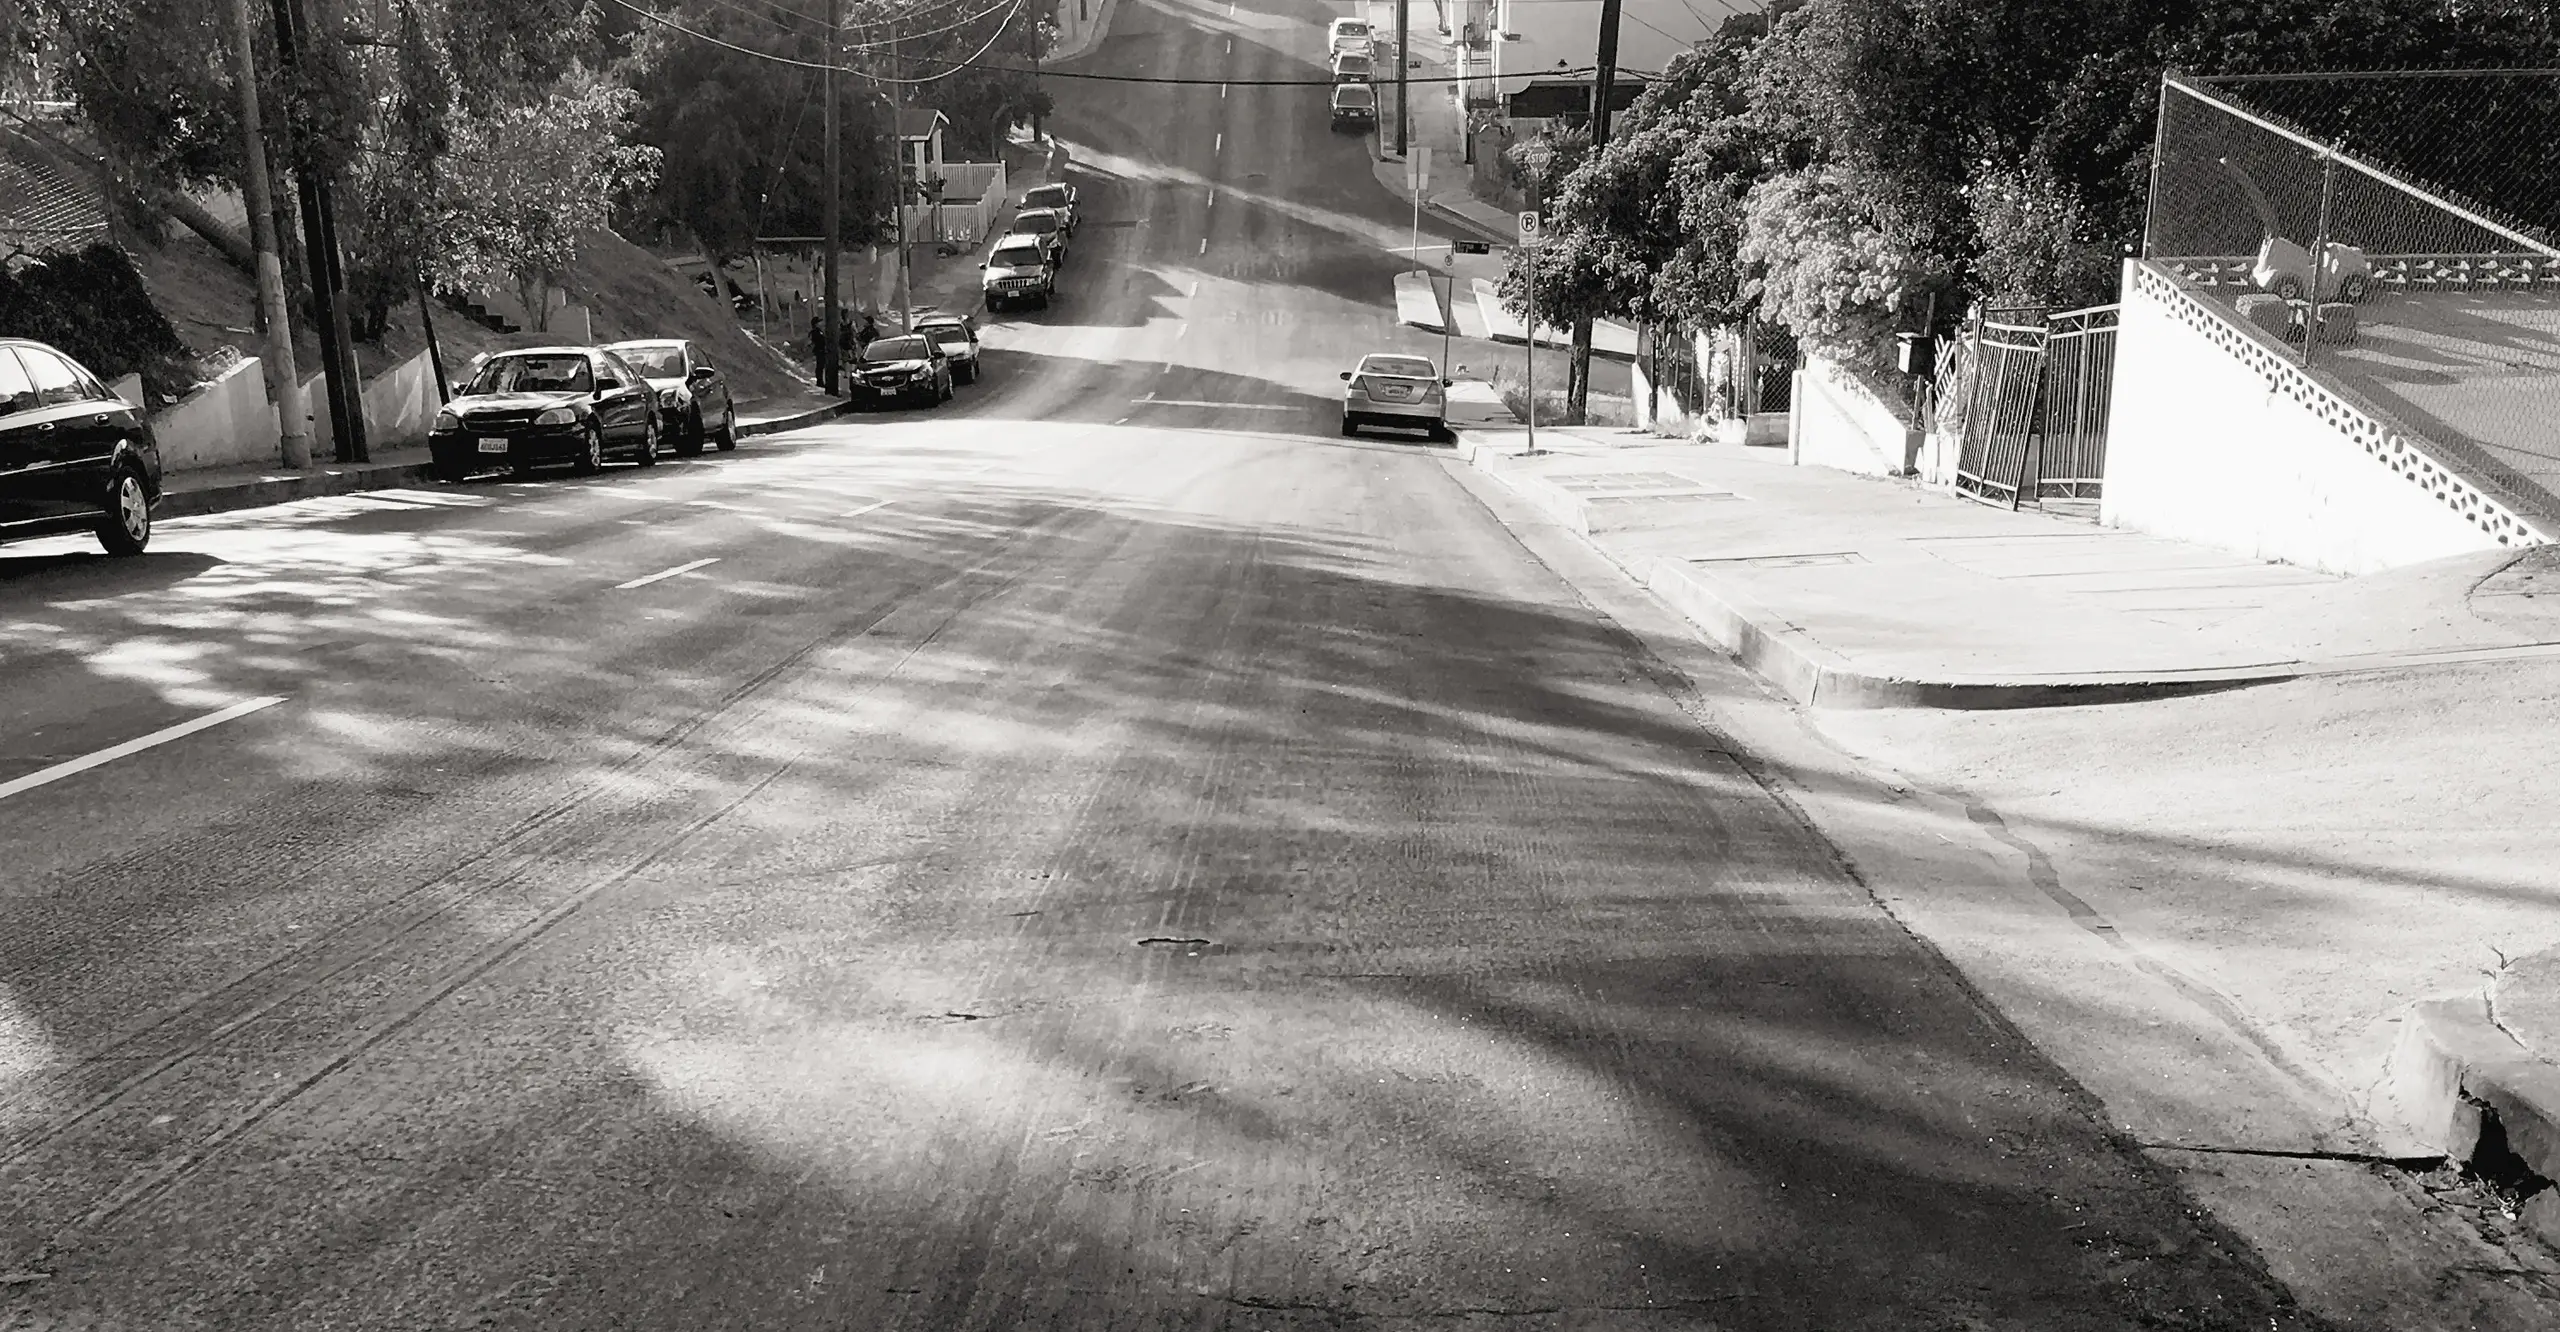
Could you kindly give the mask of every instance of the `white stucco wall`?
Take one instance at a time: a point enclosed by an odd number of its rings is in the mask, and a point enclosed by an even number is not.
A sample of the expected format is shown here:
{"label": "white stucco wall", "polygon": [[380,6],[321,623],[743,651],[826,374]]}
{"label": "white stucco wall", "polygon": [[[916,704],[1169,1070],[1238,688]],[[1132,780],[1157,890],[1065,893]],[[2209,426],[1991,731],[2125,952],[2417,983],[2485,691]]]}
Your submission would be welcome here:
{"label": "white stucco wall", "polygon": [[275,414],[267,399],[261,364],[257,358],[244,358],[216,378],[210,386],[169,407],[153,419],[153,432],[161,451],[165,471],[175,471],[274,461],[281,447]]}
{"label": "white stucco wall", "polygon": [[1910,429],[1882,400],[1826,358],[1808,355],[1795,380],[1789,441],[1793,462],[1875,475],[1901,474],[1914,464]]}
{"label": "white stucco wall", "polygon": [[2127,264],[2101,516],[2104,523],[2351,576],[2499,546],[2541,544],[2548,536],[2433,461],[2423,446],[2324,386],[2285,348],[2185,292],[2167,275],[2137,261]]}

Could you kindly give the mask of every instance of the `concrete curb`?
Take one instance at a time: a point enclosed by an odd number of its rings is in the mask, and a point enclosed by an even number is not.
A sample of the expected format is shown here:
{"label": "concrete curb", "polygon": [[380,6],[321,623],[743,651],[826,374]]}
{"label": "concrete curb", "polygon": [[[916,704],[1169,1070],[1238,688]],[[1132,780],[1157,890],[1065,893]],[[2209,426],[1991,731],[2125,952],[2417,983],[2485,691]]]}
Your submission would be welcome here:
{"label": "concrete curb", "polygon": [[740,422],[736,433],[742,438],[752,437],[785,432],[819,424],[850,411],[852,404],[848,400],[793,415],[754,422]]}
{"label": "concrete curb", "polygon": [[354,465],[344,469],[264,477],[255,480],[189,490],[167,490],[153,509],[155,520],[201,516],[293,502],[306,499],[397,488],[434,481],[431,462]]}
{"label": "concrete curb", "polygon": [[2092,705],[2190,696],[2310,678],[2378,673],[2429,667],[2560,657],[2560,644],[2369,656],[2325,661],[2282,660],[2240,666],[2126,673],[2100,672],[2035,676],[1921,679],[1864,671],[1787,621],[1677,559],[1658,559],[1643,567],[1630,567],[1594,537],[1589,505],[1583,498],[1496,461],[1516,456],[1462,438],[1458,453],[1468,463],[1490,473],[1539,511],[1574,533],[1637,582],[1677,610],[1708,641],[1805,706],[1844,709],[1928,708],[1942,710],[1991,710]]}
{"label": "concrete curb", "polygon": [[1042,58],[1052,64],[1078,58],[1088,53],[1107,37],[1119,0],[1102,0],[1088,31],[1071,46],[1062,46],[1045,54]]}
{"label": "concrete curb", "polygon": [[[2560,1180],[2560,1066],[2537,1057],[2495,1021],[2487,996],[2477,994],[2418,1002],[2408,1010],[2392,1059],[2385,1091],[2399,1116],[2423,1143],[2439,1148],[2454,1162],[2473,1165],[2494,1127],[2523,1166],[2544,1180]],[[2527,1202],[2523,1220],[2546,1240],[2560,1244],[2560,1189],[2544,1189]]]}

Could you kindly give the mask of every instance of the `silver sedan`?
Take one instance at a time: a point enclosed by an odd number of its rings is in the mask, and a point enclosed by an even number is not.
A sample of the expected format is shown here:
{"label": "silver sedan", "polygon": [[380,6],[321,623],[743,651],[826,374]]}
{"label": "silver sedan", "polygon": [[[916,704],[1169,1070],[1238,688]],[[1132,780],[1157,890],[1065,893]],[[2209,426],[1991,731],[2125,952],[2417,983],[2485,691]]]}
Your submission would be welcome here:
{"label": "silver sedan", "polygon": [[1450,437],[1446,421],[1446,389],[1452,385],[1428,358],[1408,355],[1375,353],[1365,356],[1356,369],[1340,374],[1347,383],[1343,403],[1342,434],[1352,437],[1364,426],[1388,426],[1423,430],[1434,441],[1444,441]]}

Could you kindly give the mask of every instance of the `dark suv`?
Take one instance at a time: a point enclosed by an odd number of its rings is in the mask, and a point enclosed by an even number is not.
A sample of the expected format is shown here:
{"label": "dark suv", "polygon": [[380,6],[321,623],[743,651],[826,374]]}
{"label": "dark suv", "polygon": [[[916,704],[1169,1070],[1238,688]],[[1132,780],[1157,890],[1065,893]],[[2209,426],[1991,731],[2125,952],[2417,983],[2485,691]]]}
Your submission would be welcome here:
{"label": "dark suv", "polygon": [[152,530],[152,508],[161,494],[162,462],[142,411],[120,399],[79,363],[41,342],[0,338],[0,542],[93,531],[110,554],[135,555],[146,549]]}

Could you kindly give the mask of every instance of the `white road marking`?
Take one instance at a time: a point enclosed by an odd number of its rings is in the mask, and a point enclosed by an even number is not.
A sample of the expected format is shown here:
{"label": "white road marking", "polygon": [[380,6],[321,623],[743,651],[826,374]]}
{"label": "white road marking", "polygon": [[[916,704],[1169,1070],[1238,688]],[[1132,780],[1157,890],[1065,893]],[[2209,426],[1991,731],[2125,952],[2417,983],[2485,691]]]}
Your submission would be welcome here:
{"label": "white road marking", "polygon": [[1228,96],[1228,85],[1222,82],[1221,87],[1221,98],[1224,99]]}
{"label": "white road marking", "polygon": [[1131,418],[1127,417],[1117,419],[1114,423],[1114,426],[1127,424]]}
{"label": "white road marking", "polygon": [[1209,191],[1207,198],[1207,206],[1213,208],[1216,196],[1214,186]]}
{"label": "white road marking", "polygon": [[1213,146],[1213,151],[1222,151],[1223,141],[1223,132],[1217,132]]}
{"label": "white road marking", "polygon": [[248,700],[180,724],[0,783],[0,800],[176,740],[286,701],[281,695]]}
{"label": "white road marking", "polygon": [[701,568],[718,561],[718,557],[707,557],[616,585],[614,590],[629,590],[639,588]]}
{"label": "white road marking", "polygon": [[1199,253],[1204,256],[1209,243],[1205,237],[1200,241]]}
{"label": "white road marking", "polygon": [[1151,395],[1147,399],[1132,400],[1139,405],[1166,406],[1288,412],[1299,409],[1290,405],[1202,401],[1196,400],[1158,399]]}
{"label": "white road marking", "polygon": [[857,517],[880,509],[896,502],[895,498],[883,500],[840,514],[840,518],[848,518]]}
{"label": "white road marking", "polygon": [[1195,278],[1190,285],[1188,293],[1190,297],[1196,298],[1199,287],[1199,281]]}

